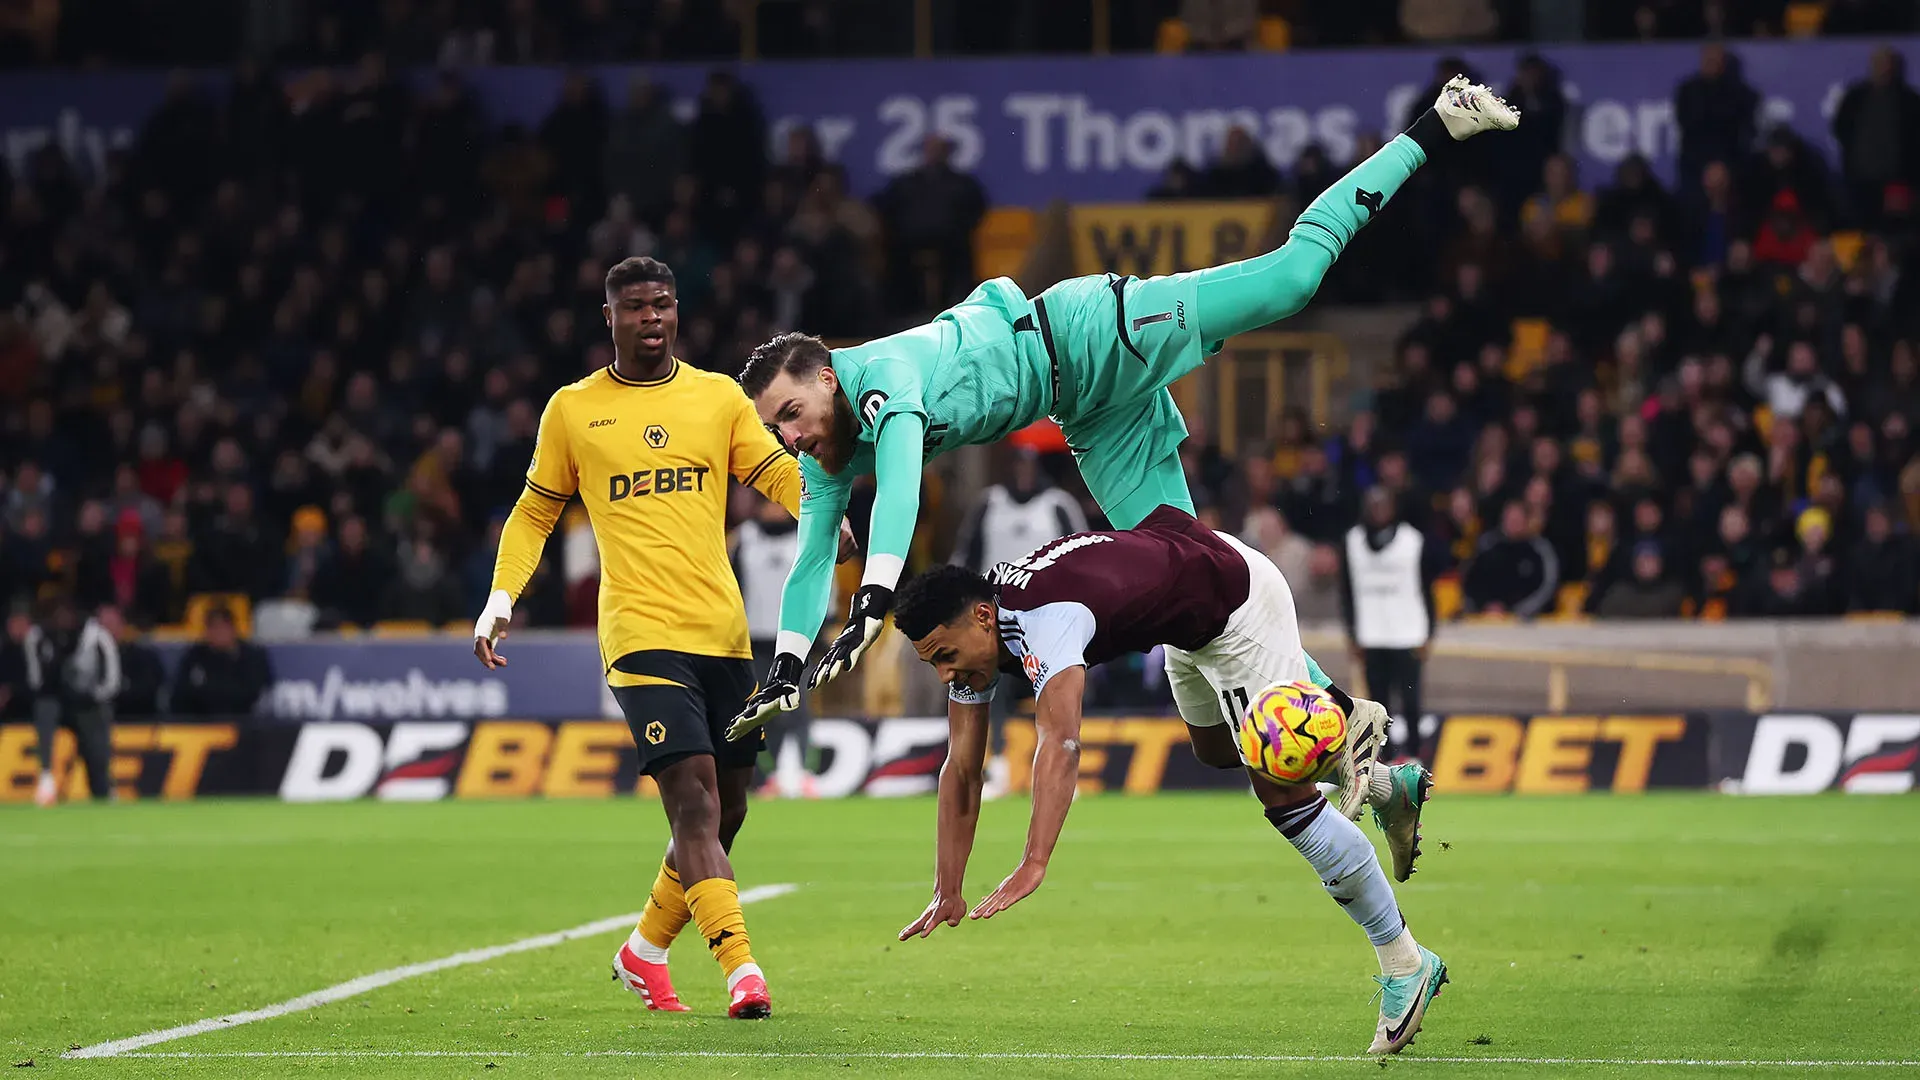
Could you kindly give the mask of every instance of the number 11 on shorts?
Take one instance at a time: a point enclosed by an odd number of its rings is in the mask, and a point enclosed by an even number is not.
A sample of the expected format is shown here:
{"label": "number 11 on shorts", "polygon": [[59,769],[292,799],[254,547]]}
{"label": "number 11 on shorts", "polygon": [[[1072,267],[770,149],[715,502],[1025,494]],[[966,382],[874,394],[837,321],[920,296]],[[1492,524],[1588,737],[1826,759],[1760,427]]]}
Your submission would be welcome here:
{"label": "number 11 on shorts", "polygon": [[1230,727],[1237,733],[1250,706],[1249,696],[1244,688],[1235,688],[1228,690],[1222,690],[1221,695],[1223,709]]}

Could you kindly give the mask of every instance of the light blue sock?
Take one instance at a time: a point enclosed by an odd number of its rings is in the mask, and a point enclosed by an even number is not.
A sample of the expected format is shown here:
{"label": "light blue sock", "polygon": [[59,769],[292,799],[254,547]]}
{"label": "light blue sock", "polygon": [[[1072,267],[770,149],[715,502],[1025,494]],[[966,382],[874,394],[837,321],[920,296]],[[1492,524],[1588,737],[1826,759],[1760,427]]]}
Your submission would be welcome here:
{"label": "light blue sock", "polygon": [[1268,810],[1265,815],[1314,868],[1327,892],[1367,934],[1375,948],[1394,943],[1406,929],[1397,901],[1371,844],[1356,824],[1329,807],[1324,798],[1317,796],[1308,803]]}

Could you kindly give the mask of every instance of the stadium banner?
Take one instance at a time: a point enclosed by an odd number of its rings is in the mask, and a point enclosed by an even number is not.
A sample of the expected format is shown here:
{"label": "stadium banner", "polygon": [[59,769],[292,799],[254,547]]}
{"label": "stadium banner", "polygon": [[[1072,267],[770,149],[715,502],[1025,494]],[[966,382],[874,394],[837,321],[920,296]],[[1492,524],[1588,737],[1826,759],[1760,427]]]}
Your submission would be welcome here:
{"label": "stadium banner", "polygon": [[[586,716],[617,717],[621,714],[607,689],[597,644],[589,635],[533,632],[513,635],[502,650],[509,660],[508,666],[488,671],[474,658],[472,640],[460,635],[411,638],[336,638],[263,644],[273,667],[274,684],[261,703],[262,714],[281,720],[299,722],[347,720],[479,719],[507,716],[557,720]],[[173,671],[185,644],[158,643],[163,665]]]}
{"label": "stadium banner", "polygon": [[[917,164],[924,136],[941,135],[953,142],[955,165],[978,176],[996,204],[1039,206],[1053,200],[1115,202],[1141,199],[1167,165],[1180,158],[1198,166],[1214,158],[1231,126],[1246,126],[1276,164],[1289,167],[1305,146],[1318,141],[1336,162],[1349,160],[1361,135],[1397,132],[1442,55],[1457,55],[1498,88],[1509,84],[1522,47],[1470,47],[1211,55],[751,63],[734,66],[762,103],[774,148],[792,125],[811,125],[829,158],[845,163],[857,192],[868,193]],[[1698,47],[1687,42],[1607,45],[1547,45],[1535,50],[1561,69],[1572,105],[1566,138],[1586,185],[1602,182],[1620,160],[1638,151],[1670,178],[1678,140],[1672,101],[1675,86],[1698,69]],[[16,165],[51,140],[97,176],[109,149],[126,146],[163,97],[167,74],[157,72],[29,72],[0,75],[0,148]],[[1762,94],[1765,122],[1787,122],[1831,157],[1834,146],[1827,124],[1846,85],[1864,77],[1875,39],[1732,43],[1749,83]],[[556,103],[566,70],[558,67],[496,67],[465,72],[490,120],[536,127]],[[681,115],[692,116],[709,64],[650,64],[589,67],[617,109],[633,79],[652,79],[669,90]],[[1920,60],[1920,37],[1890,40],[1914,67]],[[218,89],[225,76],[208,73],[203,80]],[[435,74],[423,69],[412,77],[423,84]]]}
{"label": "stadium banner", "polygon": [[[292,802],[372,798],[397,801],[473,798],[658,796],[651,779],[640,776],[630,734],[624,720],[420,718],[286,722],[261,716],[204,721],[121,722],[114,727],[111,772],[120,797],[177,799],[222,795],[272,796]],[[1920,751],[1920,714],[1706,712],[1620,715],[1452,715],[1439,717],[1426,753],[1440,790],[1448,794],[1554,794],[1714,788],[1730,793],[1798,794],[1837,790],[1861,795],[1911,792]],[[947,747],[944,716],[877,719],[816,718],[810,729],[816,790],[822,797],[919,795],[934,792]],[[1170,790],[1245,788],[1242,772],[1203,767],[1190,752],[1184,723],[1172,716],[1087,716],[1082,727],[1079,791],[1148,794]],[[37,735],[29,723],[0,723],[0,803],[29,801],[38,774]],[[1002,728],[1012,790],[1029,788],[1036,730],[1031,719],[1013,718]],[[53,743],[54,768],[66,798],[85,798],[86,780],[73,733],[62,729]]]}
{"label": "stadium banner", "polygon": [[1758,716],[1739,712],[1715,713],[1706,714],[1712,733],[1712,776],[1722,791],[1758,795],[1808,794],[1834,790],[1857,794],[1898,794],[1913,791],[1920,754],[1920,713],[1771,713]]}
{"label": "stadium banner", "polygon": [[1677,714],[1661,715],[1450,715],[1438,718],[1438,731],[1427,755],[1437,788],[1448,793],[1570,794],[1596,791],[1631,793],[1653,788],[1703,788],[1708,783],[1710,729],[1701,717]]}
{"label": "stadium banner", "polygon": [[1272,200],[1224,201],[1081,204],[1069,208],[1069,225],[1076,273],[1087,275],[1109,272],[1145,278],[1209,267],[1255,256],[1277,245],[1268,243],[1275,211]]}

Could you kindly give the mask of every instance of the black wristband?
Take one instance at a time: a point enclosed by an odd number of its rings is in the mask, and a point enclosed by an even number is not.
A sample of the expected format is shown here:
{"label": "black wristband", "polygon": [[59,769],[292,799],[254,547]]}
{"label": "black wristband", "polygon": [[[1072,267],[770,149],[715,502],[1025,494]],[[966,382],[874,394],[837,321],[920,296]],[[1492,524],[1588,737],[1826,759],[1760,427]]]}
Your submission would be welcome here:
{"label": "black wristband", "polygon": [[1404,133],[1419,145],[1429,160],[1456,144],[1436,110],[1429,106]]}
{"label": "black wristband", "polygon": [[802,658],[789,653],[778,653],[769,668],[766,684],[781,683],[797,684],[805,666]]}

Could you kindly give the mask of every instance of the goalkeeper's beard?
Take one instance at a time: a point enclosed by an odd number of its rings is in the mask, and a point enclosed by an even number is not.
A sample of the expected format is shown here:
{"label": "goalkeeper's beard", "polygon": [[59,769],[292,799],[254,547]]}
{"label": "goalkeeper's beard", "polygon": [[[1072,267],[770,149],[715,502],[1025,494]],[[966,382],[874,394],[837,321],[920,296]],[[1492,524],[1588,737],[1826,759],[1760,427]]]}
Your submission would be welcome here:
{"label": "goalkeeper's beard", "polygon": [[844,394],[836,391],[833,396],[833,406],[831,427],[825,438],[815,448],[813,456],[828,473],[837,474],[846,469],[850,463],[855,450],[855,435],[858,425],[851,406]]}

